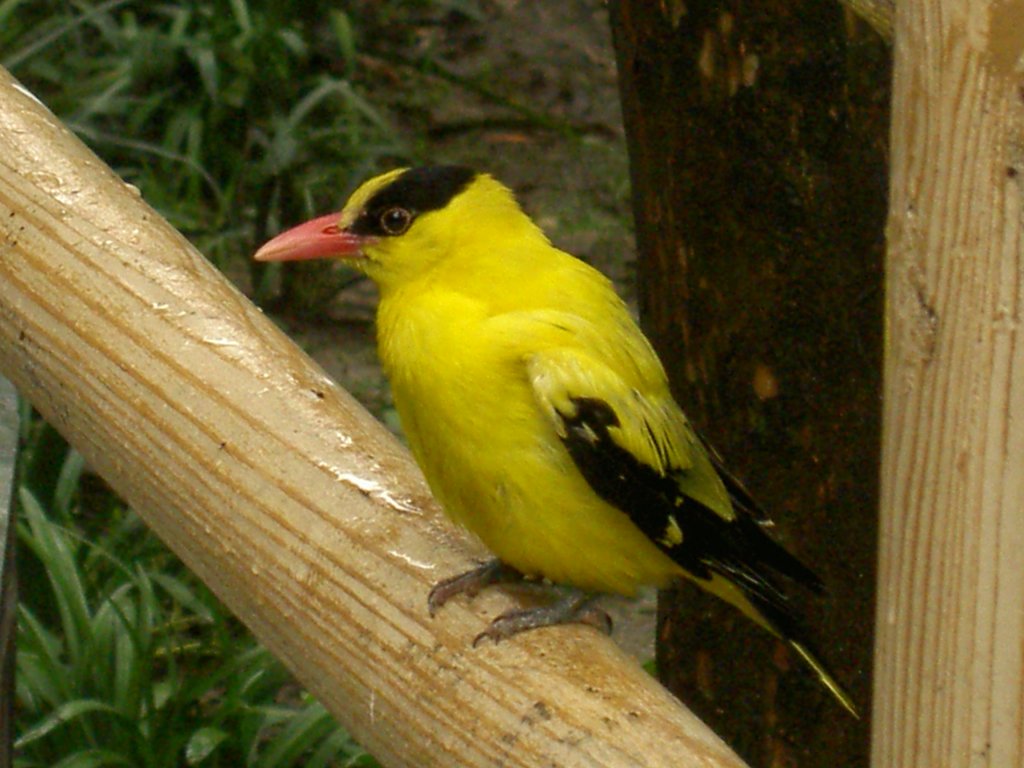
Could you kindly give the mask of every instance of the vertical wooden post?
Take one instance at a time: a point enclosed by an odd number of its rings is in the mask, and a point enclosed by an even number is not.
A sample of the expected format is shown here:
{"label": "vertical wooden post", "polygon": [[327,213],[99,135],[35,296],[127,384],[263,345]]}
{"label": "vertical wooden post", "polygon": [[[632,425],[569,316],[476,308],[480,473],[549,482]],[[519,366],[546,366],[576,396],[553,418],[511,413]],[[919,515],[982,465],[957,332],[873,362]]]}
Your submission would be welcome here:
{"label": "vertical wooden post", "polygon": [[888,341],[885,360],[878,623],[872,764],[874,768],[967,766],[1007,768],[1024,765],[1024,336],[1021,329],[1024,291],[1022,186],[1024,171],[1024,4],[967,0],[901,0],[897,4],[887,294]]}

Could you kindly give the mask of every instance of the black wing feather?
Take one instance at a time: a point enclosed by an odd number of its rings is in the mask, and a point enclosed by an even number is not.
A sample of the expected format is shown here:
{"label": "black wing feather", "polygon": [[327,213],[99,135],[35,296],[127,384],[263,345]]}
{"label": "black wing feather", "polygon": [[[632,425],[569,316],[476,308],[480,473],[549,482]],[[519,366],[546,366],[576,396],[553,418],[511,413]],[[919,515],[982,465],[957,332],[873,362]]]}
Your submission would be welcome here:
{"label": "black wing feather", "polygon": [[[739,517],[746,516],[760,526],[771,526],[770,516],[753,497],[739,479],[734,476],[725,466],[721,456],[702,434],[697,432],[698,437],[722,482]],[[819,595],[824,593],[825,587],[820,578],[790,552],[766,535],[763,538],[771,552],[765,552],[765,557],[774,569],[788,578],[807,587]]]}
{"label": "black wing feather", "polygon": [[[671,473],[665,474],[639,460],[615,441],[609,430],[621,423],[610,404],[595,398],[572,398],[575,412],[570,414],[559,412],[564,428],[563,442],[580,472],[599,496],[629,516],[632,522],[681,566],[697,578],[708,579],[717,572],[741,588],[777,630],[786,635],[800,631],[793,608],[779,581],[780,576],[818,592],[823,585],[818,577],[791,554],[767,535],[748,510],[760,510],[739,482],[727,474],[722,480],[738,508],[734,520],[727,520],[693,498],[685,496]],[[671,543],[666,532],[674,522],[682,533],[682,542]],[[713,460],[717,470],[721,461]]]}

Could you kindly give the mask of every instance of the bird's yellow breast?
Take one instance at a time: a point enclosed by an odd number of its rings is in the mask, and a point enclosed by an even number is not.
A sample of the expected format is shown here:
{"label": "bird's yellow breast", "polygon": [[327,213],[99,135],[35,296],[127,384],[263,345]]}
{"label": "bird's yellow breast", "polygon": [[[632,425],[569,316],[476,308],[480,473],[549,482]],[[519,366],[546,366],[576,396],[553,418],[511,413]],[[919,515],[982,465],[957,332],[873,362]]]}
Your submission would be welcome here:
{"label": "bird's yellow breast", "polygon": [[494,335],[489,307],[450,290],[420,286],[414,291],[402,291],[383,297],[378,316],[380,355],[392,387],[394,400],[411,448],[432,489],[450,517],[477,535],[497,557],[522,571],[590,590],[631,594],[642,584],[662,584],[682,571],[622,513],[599,498],[580,473],[536,401],[517,345]]}

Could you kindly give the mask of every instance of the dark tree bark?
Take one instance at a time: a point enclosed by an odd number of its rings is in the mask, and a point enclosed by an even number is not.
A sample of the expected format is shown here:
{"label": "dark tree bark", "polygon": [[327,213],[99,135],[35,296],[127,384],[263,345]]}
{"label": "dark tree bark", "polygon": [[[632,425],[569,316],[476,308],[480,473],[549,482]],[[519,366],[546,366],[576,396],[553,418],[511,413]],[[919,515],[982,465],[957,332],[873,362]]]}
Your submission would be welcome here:
{"label": "dark tree bark", "polygon": [[641,319],[673,378],[679,402],[777,521],[776,536],[824,577],[830,594],[821,602],[804,595],[817,646],[862,709],[863,720],[853,721],[783,645],[730,609],[686,584],[664,595],[660,610],[658,664],[663,680],[755,766],[851,766],[867,764],[877,515],[882,321],[882,288],[890,57],[885,43],[841,6],[816,0],[739,2],[617,0],[611,6],[631,164],[638,243]]}

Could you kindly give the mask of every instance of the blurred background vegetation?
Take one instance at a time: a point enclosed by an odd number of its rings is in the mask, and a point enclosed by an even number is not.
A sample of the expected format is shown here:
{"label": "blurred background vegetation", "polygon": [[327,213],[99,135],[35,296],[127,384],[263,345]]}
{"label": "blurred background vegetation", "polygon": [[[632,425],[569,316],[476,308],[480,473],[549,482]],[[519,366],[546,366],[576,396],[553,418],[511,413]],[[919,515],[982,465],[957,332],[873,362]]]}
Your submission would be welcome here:
{"label": "blurred background vegetation", "polygon": [[[195,245],[286,326],[328,369],[387,422],[395,423],[372,349],[372,288],[345,271],[314,264],[281,272],[250,263],[255,246],[286,226],[337,207],[360,180],[385,167],[428,161],[462,162],[489,169],[513,185],[560,246],[585,255],[629,287],[631,240],[626,166],[605,10],[598,0],[521,7],[513,0],[371,0],[344,2],[269,0],[180,0],[150,3],[127,0],[0,0],[0,61]],[[375,764],[297,684],[55,433],[24,406],[17,490],[19,587],[15,765],[25,768],[91,768],[101,766],[371,766]]]}

